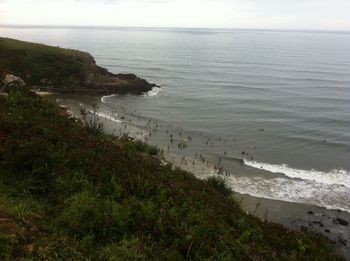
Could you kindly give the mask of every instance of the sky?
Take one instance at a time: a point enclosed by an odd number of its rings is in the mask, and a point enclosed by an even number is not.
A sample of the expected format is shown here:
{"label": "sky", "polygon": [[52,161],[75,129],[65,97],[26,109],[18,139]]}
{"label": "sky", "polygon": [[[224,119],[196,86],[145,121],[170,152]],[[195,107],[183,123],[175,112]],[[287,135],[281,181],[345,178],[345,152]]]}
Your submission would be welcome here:
{"label": "sky", "polygon": [[241,28],[264,29],[292,29],[315,30],[350,30],[350,0],[84,0],[0,0],[0,25],[39,25],[114,26],[159,27],[211,28]]}

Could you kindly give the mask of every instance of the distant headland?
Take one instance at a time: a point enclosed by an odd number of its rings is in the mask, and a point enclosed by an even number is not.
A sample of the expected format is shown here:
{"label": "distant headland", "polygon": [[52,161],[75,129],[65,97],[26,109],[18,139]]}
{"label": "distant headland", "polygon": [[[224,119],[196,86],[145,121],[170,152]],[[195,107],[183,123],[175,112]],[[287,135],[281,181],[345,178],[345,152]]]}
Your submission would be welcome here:
{"label": "distant headland", "polygon": [[98,94],[127,93],[142,93],[150,91],[152,88],[157,86],[133,74],[113,74],[106,69],[97,65],[94,58],[88,53],[76,50],[49,46],[41,44],[27,42],[6,38],[0,38],[0,86],[13,81],[15,76],[20,78],[22,82],[35,88],[41,90],[62,93]]}

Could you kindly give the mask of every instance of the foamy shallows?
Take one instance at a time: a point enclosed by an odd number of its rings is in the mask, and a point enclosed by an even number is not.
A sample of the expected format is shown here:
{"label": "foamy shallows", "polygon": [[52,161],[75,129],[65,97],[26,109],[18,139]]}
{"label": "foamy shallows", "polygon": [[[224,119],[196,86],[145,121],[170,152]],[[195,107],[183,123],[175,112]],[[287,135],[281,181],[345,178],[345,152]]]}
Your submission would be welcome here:
{"label": "foamy shallows", "polygon": [[161,92],[162,88],[158,87],[153,87],[150,91],[144,94],[145,97],[152,97],[156,96]]}
{"label": "foamy shallows", "polygon": [[313,181],[324,184],[333,185],[342,185],[350,189],[350,174],[348,171],[340,169],[341,170],[333,170],[329,172],[324,172],[312,169],[310,170],[305,170],[290,168],[286,164],[276,165],[251,161],[244,160],[244,164],[251,167],[268,171],[272,173],[277,173],[282,174],[288,177],[305,180]]}
{"label": "foamy shallows", "polygon": [[258,177],[254,178],[242,177],[238,177],[231,175],[225,178],[227,182],[234,191],[242,194],[246,194],[257,197],[278,200],[289,202],[302,203],[324,207],[328,209],[338,209],[344,211],[350,212],[350,201],[348,200],[350,196],[350,189],[341,185],[329,185],[307,180],[299,180],[284,178],[279,178],[267,179]]}
{"label": "foamy shallows", "polygon": [[104,103],[106,102],[106,99],[111,98],[116,96],[116,94],[111,94],[113,95],[102,96],[101,98],[101,102]]}
{"label": "foamy shallows", "polygon": [[115,118],[111,116],[101,112],[95,112],[91,110],[89,110],[89,113],[92,114],[96,115],[107,120],[117,123],[121,123],[122,121]]}
{"label": "foamy shallows", "polygon": [[273,173],[280,174],[274,178],[267,178],[262,176],[250,177],[240,177],[233,175],[226,176],[226,179],[231,188],[235,191],[242,194],[248,194],[252,196],[289,202],[302,203],[314,205],[331,209],[337,209],[350,212],[350,189],[349,172],[345,170],[334,170],[329,172],[325,172],[314,170],[304,170],[291,168],[286,165],[276,165],[244,160],[244,165]]}

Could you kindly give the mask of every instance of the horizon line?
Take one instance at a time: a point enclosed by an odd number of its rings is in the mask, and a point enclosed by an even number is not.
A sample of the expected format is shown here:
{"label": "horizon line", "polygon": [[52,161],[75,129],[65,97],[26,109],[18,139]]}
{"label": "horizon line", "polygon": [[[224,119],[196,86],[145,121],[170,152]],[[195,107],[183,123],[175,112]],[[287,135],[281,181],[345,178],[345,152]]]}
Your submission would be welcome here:
{"label": "horizon line", "polygon": [[195,30],[233,30],[262,31],[279,31],[302,32],[328,32],[349,33],[350,29],[338,29],[340,30],[332,29],[302,29],[280,28],[255,28],[233,27],[181,27],[169,26],[163,27],[159,26],[128,26],[106,25],[45,25],[33,24],[29,25],[19,24],[0,24],[0,28],[40,28],[63,29],[100,29],[98,28],[105,29],[121,29],[125,28],[146,29],[172,29]]}

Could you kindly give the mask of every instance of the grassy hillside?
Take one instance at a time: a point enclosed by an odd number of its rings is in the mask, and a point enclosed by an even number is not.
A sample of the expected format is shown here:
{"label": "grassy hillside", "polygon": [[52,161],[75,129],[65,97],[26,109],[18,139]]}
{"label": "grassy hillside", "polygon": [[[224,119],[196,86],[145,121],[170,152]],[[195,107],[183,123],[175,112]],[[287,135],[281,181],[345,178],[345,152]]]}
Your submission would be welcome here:
{"label": "grassy hillside", "polygon": [[0,97],[0,259],[25,259],[66,260],[81,259],[104,260],[193,260],[201,259],[220,260],[339,260],[327,245],[327,240],[321,236],[290,230],[277,224],[264,222],[243,212],[223,182],[214,178],[208,181],[199,180],[189,173],[167,166],[161,166],[149,157],[157,151],[144,144],[103,134],[100,130],[68,118],[57,108],[28,90],[11,90],[8,98]]}
{"label": "grassy hillside", "polygon": [[137,77],[132,74],[112,74],[105,69],[96,65],[93,57],[87,53],[75,50],[49,46],[0,37],[0,76],[2,71],[14,74],[22,78],[29,86],[44,87],[50,86],[59,89],[82,89],[87,88],[97,90],[112,89],[112,92],[139,92],[148,91],[154,86],[146,81]]}

